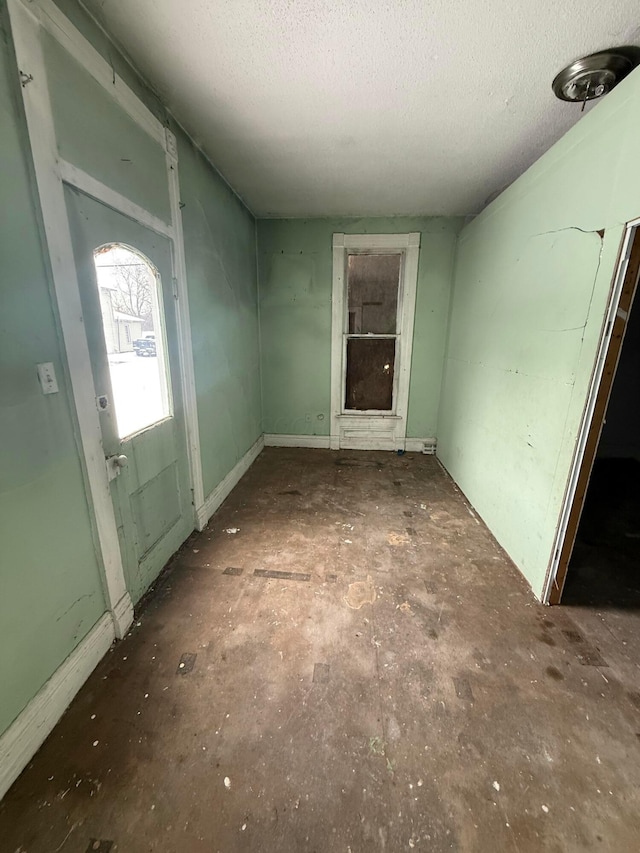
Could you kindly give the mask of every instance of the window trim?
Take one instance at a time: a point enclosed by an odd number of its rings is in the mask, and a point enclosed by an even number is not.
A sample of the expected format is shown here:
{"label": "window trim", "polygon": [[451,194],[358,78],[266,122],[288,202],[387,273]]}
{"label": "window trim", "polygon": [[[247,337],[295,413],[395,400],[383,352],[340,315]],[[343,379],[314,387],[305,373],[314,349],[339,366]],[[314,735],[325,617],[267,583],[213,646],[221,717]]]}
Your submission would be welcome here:
{"label": "window trim", "polygon": [[[331,383],[331,449],[337,449],[343,445],[345,426],[357,424],[363,445],[385,449],[392,445],[398,449],[404,449],[408,404],[420,241],[420,232],[394,234],[355,234],[333,233],[333,244]],[[370,254],[402,254],[401,278],[398,295],[398,324],[395,337],[396,343],[393,398],[394,406],[392,410],[347,410],[344,406],[344,387],[346,372],[346,345],[348,324],[347,277],[346,273],[348,256],[359,252]],[[388,434],[381,436],[381,428]]]}

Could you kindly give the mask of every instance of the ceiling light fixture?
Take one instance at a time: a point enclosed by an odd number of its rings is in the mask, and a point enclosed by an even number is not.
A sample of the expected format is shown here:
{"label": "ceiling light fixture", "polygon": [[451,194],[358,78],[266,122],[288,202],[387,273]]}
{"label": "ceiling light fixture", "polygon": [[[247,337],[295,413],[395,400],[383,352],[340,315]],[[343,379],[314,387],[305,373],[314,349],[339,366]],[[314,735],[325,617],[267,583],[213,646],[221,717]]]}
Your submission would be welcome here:
{"label": "ceiling light fixture", "polygon": [[626,48],[615,48],[605,51],[601,51],[576,60],[557,74],[552,84],[553,91],[558,98],[565,101],[582,103],[583,111],[587,101],[601,97],[613,89],[637,64],[637,58],[632,58]]}

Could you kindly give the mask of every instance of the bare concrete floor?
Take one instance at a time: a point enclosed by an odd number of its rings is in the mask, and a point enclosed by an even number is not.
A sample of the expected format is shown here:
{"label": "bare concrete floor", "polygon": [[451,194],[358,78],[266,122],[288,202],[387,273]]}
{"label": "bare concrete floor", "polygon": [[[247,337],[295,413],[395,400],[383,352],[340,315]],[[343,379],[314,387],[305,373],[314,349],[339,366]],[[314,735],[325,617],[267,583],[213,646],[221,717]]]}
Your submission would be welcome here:
{"label": "bare concrete floor", "polygon": [[266,449],[204,532],[192,538],[177,556],[129,636],[108,654],[32,763],[0,805],[0,849],[12,853],[84,853],[90,851],[205,853],[244,851],[480,851],[638,851],[640,847],[640,694],[606,629],[593,619],[587,632],[576,625],[565,608],[543,609],[433,458],[417,455]]}

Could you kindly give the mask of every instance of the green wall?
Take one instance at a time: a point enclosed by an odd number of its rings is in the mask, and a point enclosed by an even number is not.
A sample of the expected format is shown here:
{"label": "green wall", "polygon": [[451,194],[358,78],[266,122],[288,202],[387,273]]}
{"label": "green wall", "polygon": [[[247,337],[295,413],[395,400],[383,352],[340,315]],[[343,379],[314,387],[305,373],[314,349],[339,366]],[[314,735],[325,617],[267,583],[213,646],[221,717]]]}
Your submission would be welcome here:
{"label": "green wall", "polygon": [[164,148],[124,111],[103,86],[99,83],[47,32],[42,32],[42,39],[44,60],[47,70],[48,87],[59,153],[65,159],[168,223],[171,216],[168,182],[162,179],[166,171]]}
{"label": "green wall", "polygon": [[[0,730],[1,734],[105,612],[103,573],[78,443],[77,430],[38,205],[5,3],[0,0],[2,30],[0,76],[0,174],[1,188],[0,255],[2,262],[0,321],[0,517]],[[177,135],[200,432],[205,494],[217,485],[261,434],[255,222],[246,208],[74,0],[61,0],[57,3],[161,121],[170,125]],[[62,154],[78,166],[159,215],[168,216],[163,152],[138,131],[72,60],[47,38],[45,51]],[[53,361],[61,391],[44,397],[37,381],[36,363]],[[91,135],[94,128],[101,128],[98,140]]]}
{"label": "green wall", "polygon": [[178,140],[186,260],[205,496],[211,492],[262,433],[255,230],[255,220],[184,134],[179,133]]}
{"label": "green wall", "polygon": [[460,218],[336,218],[297,220],[258,220],[258,255],[262,367],[263,429],[266,434],[330,435],[332,248],[332,233],[390,233],[421,232],[421,241],[407,431],[407,437],[426,438],[435,437],[453,261],[457,233],[463,225]]}
{"label": "green wall", "polygon": [[624,223],[640,215],[640,71],[636,71],[589,113],[517,181],[462,231],[459,239],[438,431],[438,456],[539,596],[542,591],[600,333]]}
{"label": "green wall", "polygon": [[[0,177],[2,201],[0,208],[0,257],[2,261],[0,296],[0,538],[0,733],[5,729],[105,611],[101,566],[95,546],[76,436],[77,432],[50,286],[50,276],[42,245],[28,157],[28,142],[22,118],[20,95],[5,11],[0,9],[1,40],[0,75]],[[35,364],[53,361],[60,393],[43,396],[38,381]]]}

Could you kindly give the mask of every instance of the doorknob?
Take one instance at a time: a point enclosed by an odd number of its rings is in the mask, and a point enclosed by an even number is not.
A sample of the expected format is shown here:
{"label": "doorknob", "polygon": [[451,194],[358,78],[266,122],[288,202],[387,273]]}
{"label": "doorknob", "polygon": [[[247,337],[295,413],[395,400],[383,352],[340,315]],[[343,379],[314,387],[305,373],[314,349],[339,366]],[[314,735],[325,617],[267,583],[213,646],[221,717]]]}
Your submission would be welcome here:
{"label": "doorknob", "polygon": [[108,457],[106,460],[106,464],[109,481],[115,479],[119,474],[122,468],[126,467],[128,464],[128,456],[121,454]]}

